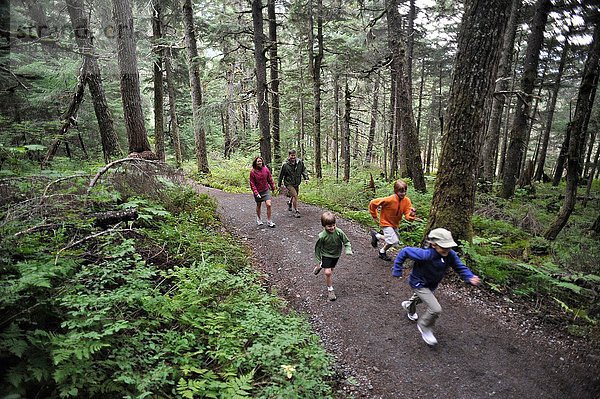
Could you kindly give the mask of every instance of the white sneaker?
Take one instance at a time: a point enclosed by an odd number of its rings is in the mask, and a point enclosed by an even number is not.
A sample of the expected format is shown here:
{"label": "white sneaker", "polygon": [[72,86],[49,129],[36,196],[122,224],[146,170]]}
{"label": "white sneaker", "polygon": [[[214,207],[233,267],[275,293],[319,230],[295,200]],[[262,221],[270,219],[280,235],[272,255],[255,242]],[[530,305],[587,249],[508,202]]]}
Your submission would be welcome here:
{"label": "white sneaker", "polygon": [[268,227],[274,228],[275,227],[275,223],[273,221],[269,220],[267,223]]}
{"label": "white sneaker", "polygon": [[423,339],[427,344],[431,346],[435,346],[438,342],[434,335],[433,334],[430,328],[426,327],[422,327],[418,324],[417,323],[417,327],[421,334]]}
{"label": "white sneaker", "polygon": [[260,226],[264,224],[261,219],[257,218],[256,222],[258,226]]}
{"label": "white sneaker", "polygon": [[410,313],[409,308],[411,302],[409,301],[403,301],[401,304],[401,305],[405,310],[407,312],[407,316],[411,321],[415,321],[418,320],[418,315],[415,311],[415,313]]}

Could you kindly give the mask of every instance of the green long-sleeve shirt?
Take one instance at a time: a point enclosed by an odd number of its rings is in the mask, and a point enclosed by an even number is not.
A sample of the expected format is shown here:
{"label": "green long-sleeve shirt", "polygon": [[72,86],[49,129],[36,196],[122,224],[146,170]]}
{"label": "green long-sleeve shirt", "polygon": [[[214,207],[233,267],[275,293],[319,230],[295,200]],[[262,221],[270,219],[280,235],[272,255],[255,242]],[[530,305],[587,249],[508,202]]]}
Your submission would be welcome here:
{"label": "green long-sleeve shirt", "polygon": [[348,255],[353,255],[352,251],[351,244],[346,234],[340,229],[336,227],[335,231],[331,234],[324,229],[319,235],[315,245],[315,258],[319,263],[323,256],[334,258],[339,258],[343,247],[345,248],[345,253]]}

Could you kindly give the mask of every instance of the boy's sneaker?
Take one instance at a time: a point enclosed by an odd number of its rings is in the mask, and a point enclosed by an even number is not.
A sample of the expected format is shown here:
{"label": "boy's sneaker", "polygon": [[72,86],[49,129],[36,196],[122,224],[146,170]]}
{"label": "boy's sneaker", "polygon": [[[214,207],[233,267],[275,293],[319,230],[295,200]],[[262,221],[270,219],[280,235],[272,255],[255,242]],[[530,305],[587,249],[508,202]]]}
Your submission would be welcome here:
{"label": "boy's sneaker", "polygon": [[294,214],[294,215],[296,218],[300,218],[301,216],[298,210],[296,210]]}
{"label": "boy's sneaker", "polygon": [[387,255],[388,254],[384,252],[384,253],[379,252],[379,258],[384,260],[387,261],[392,261],[392,259]]}
{"label": "boy's sneaker", "polygon": [[292,211],[292,202],[290,201],[288,201],[288,211]]}
{"label": "boy's sneaker", "polygon": [[335,301],[337,298],[335,294],[334,290],[328,290],[328,300],[331,301]]}
{"label": "boy's sneaker", "polygon": [[264,224],[261,219],[259,219],[257,218],[256,222],[258,226],[260,226]]}
{"label": "boy's sneaker", "polygon": [[268,227],[274,228],[276,226],[274,222],[269,220],[268,223]]}
{"label": "boy's sneaker", "polygon": [[401,305],[407,313],[407,317],[412,321],[414,321],[418,320],[418,315],[415,311],[415,313],[410,313],[409,308],[409,307],[411,303],[410,301],[403,301],[401,304]]}
{"label": "boy's sneaker", "polygon": [[321,266],[319,265],[318,265],[314,268],[313,273],[314,275],[318,275],[321,270]]}
{"label": "boy's sneaker", "polygon": [[422,338],[427,344],[431,346],[435,346],[438,342],[434,335],[433,334],[430,328],[426,327],[422,327],[418,324],[417,323],[417,327],[422,336]]}
{"label": "boy's sneaker", "polygon": [[377,233],[373,230],[370,231],[371,239],[371,244],[373,248],[377,248],[378,244],[378,240],[376,234]]}

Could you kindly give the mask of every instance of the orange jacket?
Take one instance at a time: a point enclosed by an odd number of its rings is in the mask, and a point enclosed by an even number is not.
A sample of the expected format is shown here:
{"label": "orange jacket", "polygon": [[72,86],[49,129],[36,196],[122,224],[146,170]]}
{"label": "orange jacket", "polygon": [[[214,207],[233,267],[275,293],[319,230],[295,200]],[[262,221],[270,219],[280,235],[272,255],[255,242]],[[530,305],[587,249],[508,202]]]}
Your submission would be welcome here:
{"label": "orange jacket", "polygon": [[404,215],[405,220],[411,221],[416,219],[416,216],[409,214],[412,207],[411,200],[406,195],[401,201],[396,194],[390,196],[381,198],[376,198],[370,201],[369,206],[369,212],[373,218],[377,218],[377,209],[379,208],[379,223],[381,227],[389,227],[398,228],[403,215]]}

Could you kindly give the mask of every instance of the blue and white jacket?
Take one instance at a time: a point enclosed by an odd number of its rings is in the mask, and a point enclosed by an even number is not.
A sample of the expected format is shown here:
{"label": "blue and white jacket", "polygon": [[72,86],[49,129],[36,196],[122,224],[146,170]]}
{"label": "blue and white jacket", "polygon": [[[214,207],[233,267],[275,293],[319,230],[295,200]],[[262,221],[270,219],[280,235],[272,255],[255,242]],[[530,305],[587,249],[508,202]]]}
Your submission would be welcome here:
{"label": "blue and white jacket", "polygon": [[414,260],[415,262],[408,280],[409,284],[412,288],[427,288],[434,291],[445,275],[449,267],[452,267],[461,277],[467,283],[474,275],[471,271],[460,259],[454,250],[450,250],[448,256],[443,257],[433,248],[422,249],[415,247],[405,247],[397,255],[393,266],[392,273],[393,277],[401,277],[402,275],[404,261],[408,258]]}

